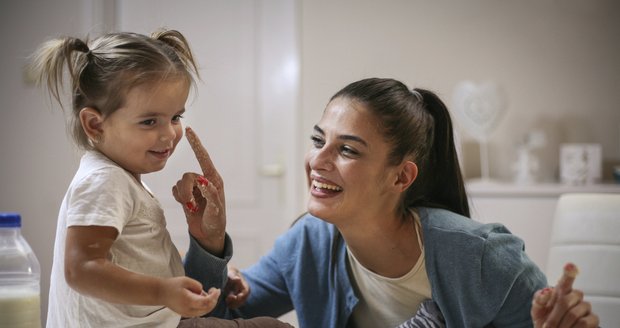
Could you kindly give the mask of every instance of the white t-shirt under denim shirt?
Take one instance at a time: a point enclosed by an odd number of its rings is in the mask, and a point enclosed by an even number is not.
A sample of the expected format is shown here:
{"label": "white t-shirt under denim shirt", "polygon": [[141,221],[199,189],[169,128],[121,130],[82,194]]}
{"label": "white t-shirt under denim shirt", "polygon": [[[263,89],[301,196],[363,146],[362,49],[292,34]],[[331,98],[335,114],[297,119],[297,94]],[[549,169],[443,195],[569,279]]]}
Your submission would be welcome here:
{"label": "white t-shirt under denim shirt", "polygon": [[353,311],[352,318],[356,328],[395,327],[414,316],[422,301],[431,298],[431,286],[426,272],[423,243],[420,234],[421,228],[419,216],[415,212],[411,211],[416,229],[417,241],[420,248],[421,254],[416,263],[410,271],[401,277],[397,278],[388,278],[377,274],[363,267],[347,247],[348,259],[354,281],[353,285],[359,298],[359,302]]}
{"label": "white t-shirt under denim shirt", "polygon": [[182,260],[167,231],[164,214],[159,202],[150,192],[147,187],[136,180],[132,175],[98,152],[90,151],[83,155],[79,168],[71,183],[61,206],[58,218],[49,300],[47,327],[61,328],[80,327],[134,327],[139,326],[176,327],[180,319],[179,315],[164,306],[153,306],[114,304],[80,294],[67,285],[64,274],[65,240],[68,226],[112,226],[120,233],[110,249],[110,261],[115,264],[133,272],[160,277],[184,276]]}

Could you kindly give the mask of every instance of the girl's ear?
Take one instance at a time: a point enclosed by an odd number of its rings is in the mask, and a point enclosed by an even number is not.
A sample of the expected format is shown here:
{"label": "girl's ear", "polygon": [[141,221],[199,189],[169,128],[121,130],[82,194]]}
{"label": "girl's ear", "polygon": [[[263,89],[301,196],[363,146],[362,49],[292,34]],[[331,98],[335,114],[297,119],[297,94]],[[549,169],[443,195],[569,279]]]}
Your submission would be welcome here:
{"label": "girl's ear", "polygon": [[400,192],[404,192],[415,180],[418,174],[418,167],[414,162],[410,161],[406,161],[403,163],[396,182],[395,187],[397,187]]}
{"label": "girl's ear", "polygon": [[96,144],[100,142],[103,136],[103,130],[102,128],[103,118],[100,112],[95,109],[91,107],[85,107],[80,111],[79,116],[82,127],[85,133],[88,137],[92,144]]}

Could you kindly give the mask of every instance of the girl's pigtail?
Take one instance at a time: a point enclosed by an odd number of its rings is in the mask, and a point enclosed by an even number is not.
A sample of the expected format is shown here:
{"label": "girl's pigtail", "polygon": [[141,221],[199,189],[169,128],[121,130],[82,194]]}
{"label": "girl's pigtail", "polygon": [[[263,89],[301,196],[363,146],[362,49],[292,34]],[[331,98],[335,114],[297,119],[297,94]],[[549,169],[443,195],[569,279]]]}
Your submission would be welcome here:
{"label": "girl's pigtail", "polygon": [[196,63],[189,45],[189,43],[185,37],[179,31],[175,30],[159,30],[151,34],[151,38],[161,41],[165,43],[169,46],[173,48],[179,57],[188,69],[192,71],[197,78],[199,78],[199,75]]}
{"label": "girl's pigtail", "polygon": [[65,44],[64,50],[67,61],[68,72],[71,79],[72,91],[74,97],[79,94],[83,94],[80,76],[88,64],[92,55],[92,53],[86,42],[76,38],[67,38]]}
{"label": "girl's pigtail", "polygon": [[[40,86],[46,86],[49,92],[62,107],[62,102],[60,92],[63,86],[63,75],[65,64],[68,70],[72,88],[74,90],[79,89],[79,77],[80,73],[87,62],[86,54],[90,52],[85,42],[76,38],[65,38],[61,39],[54,39],[43,43],[35,53],[30,66],[31,70],[35,77],[36,84]],[[83,54],[76,54],[77,51]]]}
{"label": "girl's pigtail", "polygon": [[415,91],[421,94],[426,110],[432,115],[434,122],[434,129],[432,140],[432,146],[430,150],[429,166],[434,176],[426,178],[426,200],[432,204],[442,207],[447,207],[447,209],[468,217],[470,216],[469,206],[462,175],[454,142],[453,127],[447,107],[437,95],[430,91],[416,88]]}

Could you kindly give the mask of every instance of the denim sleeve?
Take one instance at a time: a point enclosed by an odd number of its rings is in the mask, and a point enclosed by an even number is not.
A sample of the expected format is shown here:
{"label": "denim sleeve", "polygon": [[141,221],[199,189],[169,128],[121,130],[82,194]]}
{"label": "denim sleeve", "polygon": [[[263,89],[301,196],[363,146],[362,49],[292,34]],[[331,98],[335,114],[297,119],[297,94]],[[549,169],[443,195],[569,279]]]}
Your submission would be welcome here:
{"label": "denim sleeve", "polygon": [[[221,258],[213,255],[204,250],[194,238],[190,235],[190,246],[185,258],[184,266],[186,276],[194,279],[198,281],[203,285],[203,289],[207,290],[212,287],[219,288],[223,291],[227,280],[227,265],[232,256],[233,250],[232,241],[227,234],[225,240],[224,254]],[[209,315],[223,318],[226,317],[231,317],[225,304],[225,293],[222,293],[217,306]]]}
{"label": "denim sleeve", "polygon": [[292,238],[293,233],[289,229],[289,232],[279,237],[271,251],[260,259],[256,264],[242,271],[244,277],[250,286],[250,295],[245,305],[238,310],[237,314],[243,317],[266,316],[277,317],[286,313],[293,309],[289,287],[287,282],[289,263],[294,259],[301,261],[296,255],[297,251],[291,248],[289,242]]}
{"label": "denim sleeve", "polygon": [[482,281],[487,281],[485,294],[495,304],[490,304],[491,307],[497,307],[493,322],[493,327],[532,327],[533,325],[530,313],[532,298],[536,290],[547,286],[546,278],[539,268],[529,259],[525,252],[522,240],[514,235],[503,233],[491,233],[486,241],[482,263]]}

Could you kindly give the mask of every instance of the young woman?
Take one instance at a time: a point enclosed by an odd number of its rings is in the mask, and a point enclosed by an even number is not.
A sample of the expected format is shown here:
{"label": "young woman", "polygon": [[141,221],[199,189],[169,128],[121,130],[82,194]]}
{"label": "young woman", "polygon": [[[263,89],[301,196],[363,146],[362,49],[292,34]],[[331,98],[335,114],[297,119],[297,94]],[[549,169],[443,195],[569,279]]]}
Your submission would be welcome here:
{"label": "young woman", "polygon": [[[226,295],[239,310],[225,309],[223,303],[214,313],[218,315],[250,317],[260,315],[278,316],[295,308],[301,327],[413,327],[421,321],[432,327],[524,327],[562,321],[567,327],[579,322],[585,327],[595,327],[599,322],[579,293],[566,284],[554,291],[543,289],[547,284],[544,275],[525,254],[523,241],[498,224],[481,224],[470,219],[467,198],[453,141],[453,130],[447,107],[433,92],[420,89],[411,90],[398,80],[373,78],[354,82],[335,94],[329,102],[311,137],[313,145],[306,158],[306,169],[310,193],[308,212],[286,233],[277,240],[273,249],[255,265],[242,272],[241,294]],[[231,250],[225,235],[225,218],[213,214],[224,212],[221,180],[195,136],[189,135],[207,178],[215,181],[216,193],[199,193],[195,187],[200,176],[188,173],[173,188],[174,197],[184,205],[187,200],[200,200],[201,210],[193,213],[187,210],[188,220],[198,222],[190,232],[193,238],[186,260],[186,273],[198,279],[211,279],[201,274],[203,261],[220,259],[220,265],[224,266]],[[541,290],[536,298],[539,302],[532,309],[532,301],[537,290]]]}

